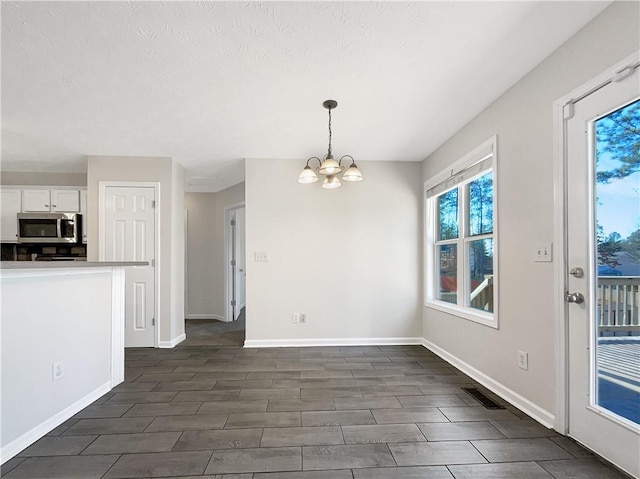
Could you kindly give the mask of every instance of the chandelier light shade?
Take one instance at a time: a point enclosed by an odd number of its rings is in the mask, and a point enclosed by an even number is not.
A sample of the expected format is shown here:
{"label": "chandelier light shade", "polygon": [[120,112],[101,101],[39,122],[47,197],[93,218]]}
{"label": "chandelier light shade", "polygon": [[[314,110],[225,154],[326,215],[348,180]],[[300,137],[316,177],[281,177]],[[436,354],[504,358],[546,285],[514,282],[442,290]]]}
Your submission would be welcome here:
{"label": "chandelier light shade", "polygon": [[[352,156],[348,155],[342,156],[339,160],[335,160],[332,154],[332,139],[331,116],[331,110],[336,108],[338,104],[335,100],[327,100],[322,104],[328,111],[329,120],[328,123],[329,134],[328,153],[321,159],[317,157],[312,157],[307,160],[306,165],[303,170],[299,175],[298,182],[302,184],[308,184],[315,183],[319,181],[316,171],[325,177],[322,183],[322,188],[327,189],[335,189],[343,186],[337,175],[343,173],[341,179],[350,182],[360,182],[364,179]],[[313,159],[319,164],[315,171],[311,168],[310,163]],[[342,164],[343,160],[351,160],[351,163],[346,170]]]}

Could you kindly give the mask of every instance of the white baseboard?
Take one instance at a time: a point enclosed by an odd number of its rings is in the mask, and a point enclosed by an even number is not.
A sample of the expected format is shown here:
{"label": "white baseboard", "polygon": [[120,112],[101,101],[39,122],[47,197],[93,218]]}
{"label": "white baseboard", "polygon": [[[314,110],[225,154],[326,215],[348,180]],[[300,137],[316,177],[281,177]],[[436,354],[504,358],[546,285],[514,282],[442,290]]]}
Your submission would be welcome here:
{"label": "white baseboard", "polygon": [[317,339],[293,339],[287,340],[283,339],[277,340],[245,340],[244,346],[246,348],[292,347],[332,346],[365,346],[388,345],[422,345],[422,338],[414,337],[403,337],[401,338],[339,338]]}
{"label": "white baseboard", "polygon": [[422,338],[422,345],[490,390],[548,428],[553,428],[555,423],[555,418],[553,414],[545,410],[524,397],[476,369],[472,366],[427,340]]}
{"label": "white baseboard", "polygon": [[197,313],[199,314],[192,314],[190,313],[186,315],[186,319],[211,319],[215,320],[224,321],[224,317],[220,315],[216,314],[203,314]]}
{"label": "white baseboard", "polygon": [[4,463],[19,453],[76,414],[112,389],[111,381],[94,390],[88,394],[64,409],[7,444],[0,449],[0,463]]}
{"label": "white baseboard", "polygon": [[169,341],[159,341],[158,346],[160,348],[172,348],[174,347],[186,339],[186,334],[184,333],[179,336]]}

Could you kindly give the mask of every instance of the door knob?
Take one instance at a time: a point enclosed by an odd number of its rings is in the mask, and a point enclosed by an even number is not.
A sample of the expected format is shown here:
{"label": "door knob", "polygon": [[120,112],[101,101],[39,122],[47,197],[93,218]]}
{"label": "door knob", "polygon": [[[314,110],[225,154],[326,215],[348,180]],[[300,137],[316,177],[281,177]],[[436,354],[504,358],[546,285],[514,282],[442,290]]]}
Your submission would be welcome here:
{"label": "door knob", "polygon": [[584,297],[581,293],[577,292],[576,293],[572,293],[566,292],[565,297],[566,302],[580,304],[584,302]]}

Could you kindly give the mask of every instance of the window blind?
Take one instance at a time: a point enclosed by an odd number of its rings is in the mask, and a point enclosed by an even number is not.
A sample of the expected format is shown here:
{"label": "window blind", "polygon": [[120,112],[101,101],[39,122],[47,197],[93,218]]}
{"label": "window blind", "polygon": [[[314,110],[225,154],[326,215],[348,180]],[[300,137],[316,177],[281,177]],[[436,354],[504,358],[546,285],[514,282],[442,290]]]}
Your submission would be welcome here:
{"label": "window blind", "polygon": [[492,168],[493,155],[489,155],[476,163],[457,172],[452,171],[450,177],[427,190],[426,194],[428,199],[429,198],[436,196],[473,177],[477,176],[481,173]]}

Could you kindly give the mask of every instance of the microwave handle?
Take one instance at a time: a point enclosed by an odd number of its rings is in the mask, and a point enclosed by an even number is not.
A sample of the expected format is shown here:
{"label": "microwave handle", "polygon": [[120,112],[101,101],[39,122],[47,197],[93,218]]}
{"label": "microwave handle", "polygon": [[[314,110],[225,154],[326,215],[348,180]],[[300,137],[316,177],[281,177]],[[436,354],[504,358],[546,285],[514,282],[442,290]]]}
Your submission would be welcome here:
{"label": "microwave handle", "polygon": [[58,218],[56,221],[57,229],[57,237],[59,238],[63,237],[61,236],[62,234],[61,227],[62,219]]}

